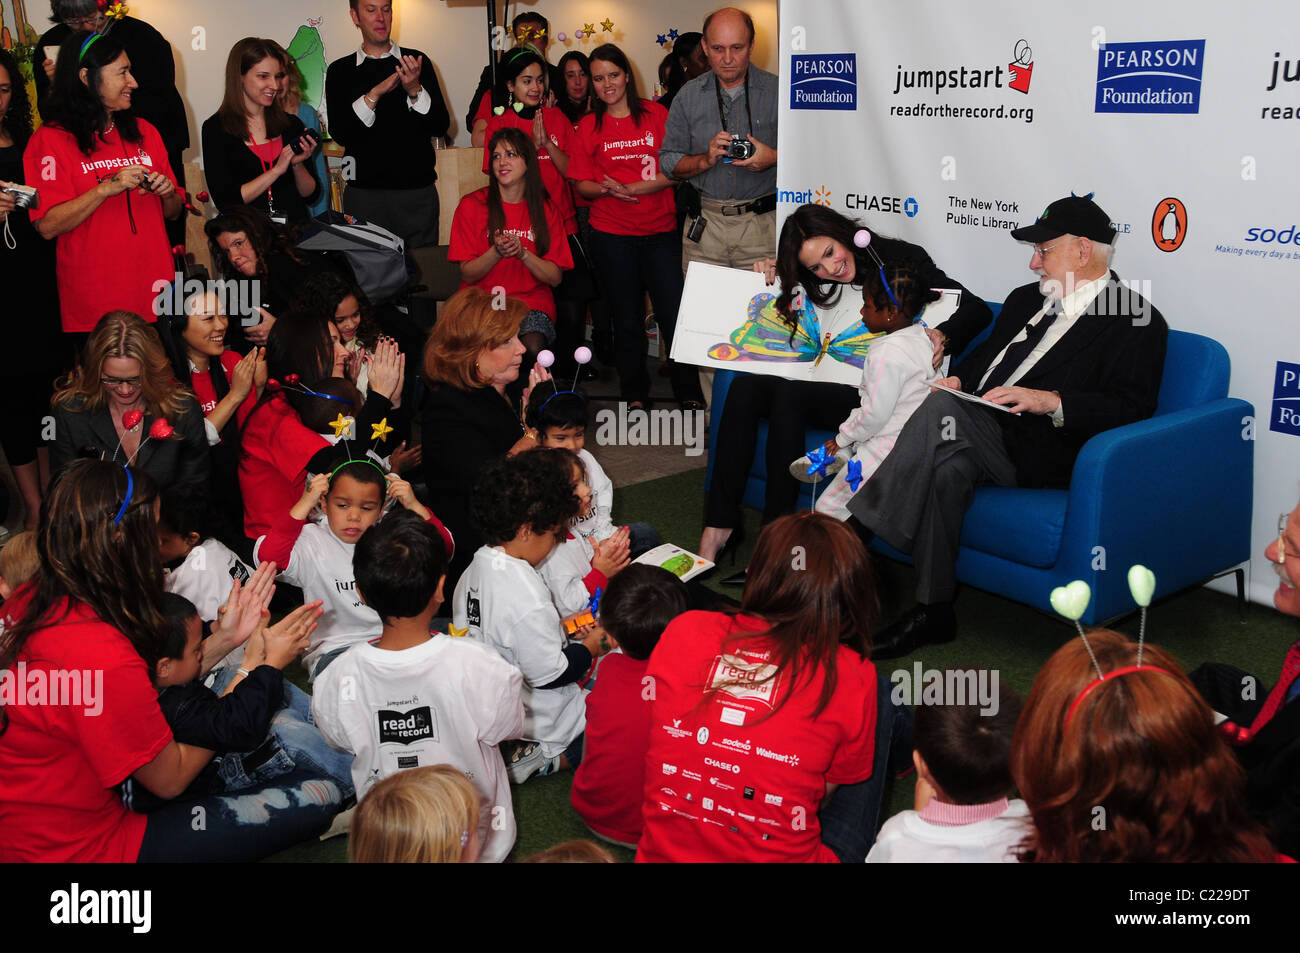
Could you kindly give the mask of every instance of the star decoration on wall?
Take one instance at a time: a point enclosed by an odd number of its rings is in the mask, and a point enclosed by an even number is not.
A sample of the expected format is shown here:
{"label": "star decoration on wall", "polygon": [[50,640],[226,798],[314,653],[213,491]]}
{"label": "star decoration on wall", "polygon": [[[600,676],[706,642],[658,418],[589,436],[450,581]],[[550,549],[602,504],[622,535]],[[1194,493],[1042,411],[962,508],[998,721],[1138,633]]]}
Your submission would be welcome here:
{"label": "star decoration on wall", "polygon": [[677,29],[670,29],[668,34],[668,38],[675,40],[679,35]]}
{"label": "star decoration on wall", "polygon": [[658,34],[656,41],[658,45],[663,45],[667,42],[667,38],[665,34]]}
{"label": "star decoration on wall", "polygon": [[608,18],[600,22],[604,32],[612,32],[614,27],[613,21]]}
{"label": "star decoration on wall", "polygon": [[583,31],[585,35],[590,36],[595,32],[594,28],[594,24],[590,23],[585,23],[583,26]]}

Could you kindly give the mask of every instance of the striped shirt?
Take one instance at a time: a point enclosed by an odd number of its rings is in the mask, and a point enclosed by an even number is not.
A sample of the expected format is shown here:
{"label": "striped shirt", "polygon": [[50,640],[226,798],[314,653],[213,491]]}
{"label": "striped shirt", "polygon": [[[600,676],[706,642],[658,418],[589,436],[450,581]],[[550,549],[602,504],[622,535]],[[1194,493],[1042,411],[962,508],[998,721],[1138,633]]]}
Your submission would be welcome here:
{"label": "striped shirt", "polygon": [[[745,86],[733,101],[726,90],[720,90],[727,116],[720,118],[718,107],[718,84],[714,73],[709,71],[685,84],[672,102],[660,155],[660,168],[671,177],[682,157],[706,153],[711,140],[724,128],[736,135],[752,137],[773,149],[777,149],[778,76],[751,65],[748,70],[750,107],[747,112]],[[688,180],[704,198],[723,201],[748,201],[776,192],[776,167],[755,173],[719,160],[715,166]],[[753,127],[748,124],[752,115]]]}

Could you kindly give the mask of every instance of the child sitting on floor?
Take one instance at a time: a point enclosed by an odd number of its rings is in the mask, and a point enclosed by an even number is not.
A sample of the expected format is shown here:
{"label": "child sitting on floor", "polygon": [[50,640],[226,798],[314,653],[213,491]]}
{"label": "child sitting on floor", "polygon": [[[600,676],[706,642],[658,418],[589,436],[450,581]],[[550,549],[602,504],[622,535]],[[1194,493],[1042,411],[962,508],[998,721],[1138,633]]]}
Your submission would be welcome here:
{"label": "child sitting on floor", "polygon": [[[437,528],[449,553],[453,545],[450,535],[433,514],[416,499],[409,484],[369,460],[351,460],[337,467],[332,474],[316,474],[299,500],[257,543],[254,557],[259,561],[272,561],[282,568],[281,579],[302,588],[306,600],[322,600],[326,608],[303,663],[313,681],[335,658],[354,644],[378,637],[383,629],[378,615],[356,597],[352,560],[356,543],[381,516],[389,497]],[[324,508],[324,518],[318,523],[306,522],[319,501]]]}
{"label": "child sitting on floor", "polygon": [[[585,449],[587,410],[586,398],[574,391],[557,389],[563,385],[549,379],[532,388],[526,410],[526,426],[537,430],[540,447],[569,449],[580,458],[591,493],[592,503],[589,512],[576,516],[571,525],[573,532],[594,542],[603,541],[617,532],[611,517],[614,488],[612,482],[591,453]],[[630,538],[630,551],[633,558],[661,543],[658,534],[649,523],[637,522],[627,526]]]}
{"label": "child sitting on floor", "polygon": [[0,552],[0,600],[7,600],[13,592],[30,579],[39,571],[40,566],[39,555],[36,548],[36,535],[34,531],[23,531],[13,536]]}
{"label": "child sitting on floor", "polygon": [[975,669],[952,669],[943,673],[946,686],[965,678],[971,687],[969,704],[916,704],[913,760],[917,773],[914,810],[901,812],[886,821],[866,859],[870,863],[901,862],[957,863],[1018,861],[1014,851],[1029,831],[1027,806],[1022,799],[1007,799],[1014,786],[1010,771],[1010,744],[1022,706],[1020,696],[1006,683],[999,684],[995,708],[974,700]]}
{"label": "child sitting on floor", "polygon": [[817,497],[816,510],[844,521],[848,518],[847,504],[892,449],[903,426],[930,391],[933,374],[933,347],[922,324],[916,320],[927,304],[941,297],[941,293],[925,286],[912,262],[900,261],[884,264],[886,284],[869,274],[863,288],[862,322],[868,330],[886,336],[870,341],[859,386],[861,405],[840,426],[838,434],[813,453],[824,454],[829,463],[818,473],[809,475],[816,467],[808,454],[790,464],[791,475],[804,482],[817,482],[833,475],[830,483]]}
{"label": "child sitting on floor", "polygon": [[[572,522],[554,549],[536,568],[550,591],[557,610],[562,617],[572,616],[584,610],[598,591],[608,586],[610,579],[630,564],[628,527],[621,527],[602,541],[575,533]],[[559,469],[568,475],[580,508],[576,520],[581,520],[593,510],[592,491],[586,480],[580,456],[566,449],[548,449],[544,447],[532,452],[549,455]]]}
{"label": "child sitting on floor", "polygon": [[581,759],[585,716],[584,694],[578,685],[598,657],[611,647],[607,635],[594,626],[572,641],[567,638],[547,587],[535,568],[549,554],[579,508],[567,475],[541,450],[491,461],[482,471],[471,501],[471,514],[486,540],[458,582],[452,601],[452,635],[466,635],[493,646],[505,660],[520,670],[524,683],[525,722],[522,737],[532,743],[514,747],[507,760],[511,781],[522,784],[528,777],[577,766]]}
{"label": "child sitting on floor", "polygon": [[649,658],[667,624],[690,608],[686,586],[673,574],[658,567],[634,563],[618,574],[609,584],[600,605],[600,624],[621,648],[602,659],[598,679],[587,699],[587,723],[583,759],[576,772],[571,790],[571,804],[591,830],[599,836],[620,845],[634,848],[641,835],[645,763],[649,743],[651,706],[646,694],[646,672]]}
{"label": "child sitting on floor", "polygon": [[161,492],[158,525],[159,550],[165,570],[164,586],[167,591],[186,598],[195,606],[202,621],[209,624],[216,620],[218,608],[224,605],[233,580],[247,582],[253,570],[229,548],[209,533],[209,507],[206,501],[173,487]]}
{"label": "child sitting on floor", "polygon": [[[243,664],[220,696],[200,681],[203,653],[202,623],[194,605],[183,597],[166,591],[160,611],[168,623],[168,636],[154,674],[160,708],[177,742],[213,750],[217,755],[185,790],[184,797],[229,792],[262,784],[293,770],[296,762],[272,730],[272,721],[285,704],[285,685],[282,670],[305,650],[318,607],[304,605],[270,630],[259,624],[246,643]],[[130,778],[123,784],[123,800],[132,810],[145,814],[168,803]]]}
{"label": "child sitting on floor", "polygon": [[449,764],[474,780],[483,807],[468,830],[482,847],[482,862],[503,862],[515,842],[515,824],[507,775],[498,744],[504,739],[518,737],[523,728],[522,680],[519,671],[482,643],[430,632],[430,621],[442,600],[447,559],[444,545],[435,528],[411,513],[395,513],[367,532],[357,545],[354,560],[357,595],[383,620],[380,639],[355,645],[317,678],[313,693],[314,722],[332,745],[355,754],[352,775],[359,797],[368,800],[368,791],[395,773],[423,765]]}
{"label": "child sitting on floor", "polygon": [[479,843],[475,828],[480,816],[479,795],[464,774],[450,765],[433,765],[401,771],[377,783],[359,803],[349,836],[349,861],[353,863],[471,863],[478,859]]}

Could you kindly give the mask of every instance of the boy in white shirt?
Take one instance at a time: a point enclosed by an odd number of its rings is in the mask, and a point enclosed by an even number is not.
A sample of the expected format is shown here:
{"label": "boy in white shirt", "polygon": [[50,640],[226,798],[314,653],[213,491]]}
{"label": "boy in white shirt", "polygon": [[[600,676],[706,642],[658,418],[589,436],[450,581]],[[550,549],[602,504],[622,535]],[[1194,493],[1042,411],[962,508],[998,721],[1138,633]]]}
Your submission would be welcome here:
{"label": "boy in white shirt", "polygon": [[356,547],[354,564],[358,596],[383,620],[380,639],[354,645],[316,679],[312,708],[316,725],[331,745],[354,754],[352,775],[359,800],[379,781],[403,769],[449,763],[464,773],[476,787],[481,803],[477,835],[481,840],[480,862],[503,862],[514,844],[516,829],[507,774],[498,745],[504,739],[517,737],[523,729],[522,676],[488,647],[473,641],[430,632],[430,621],[442,600],[447,558],[444,544],[435,528],[412,513],[394,513],[364,535]]}
{"label": "boy in white shirt", "polygon": [[579,508],[564,464],[548,450],[538,449],[490,462],[482,472],[471,501],[471,514],[486,540],[459,581],[452,600],[452,635],[466,634],[491,646],[523,675],[525,723],[521,737],[534,744],[515,747],[510,753],[508,769],[513,782],[522,784],[528,777],[576,766],[581,760],[586,701],[578,683],[587,675],[595,659],[614,646],[599,627],[591,627],[572,642],[567,638],[548,589],[535,568],[553,549]]}
{"label": "boy in white shirt", "polygon": [[847,503],[890,453],[904,424],[930,392],[929,382],[933,380],[933,347],[922,324],[916,320],[928,303],[941,298],[941,293],[923,285],[912,262],[902,261],[884,265],[888,285],[869,274],[863,288],[862,323],[872,332],[885,334],[868,345],[859,391],[861,404],[840,426],[839,432],[819,449],[830,462],[819,476],[808,476],[814,465],[807,454],[790,465],[791,475],[806,483],[834,477],[817,497],[816,510],[841,520],[848,520]]}
{"label": "boy in white shirt", "polygon": [[[866,859],[867,863],[904,862],[942,863],[1017,862],[1016,847],[1030,831],[1026,802],[1006,797],[1013,788],[1009,765],[1011,739],[1021,710],[1021,698],[1008,685],[998,684],[996,706],[972,697],[969,704],[915,705],[913,762],[918,773],[914,810],[898,813],[885,822]],[[977,684],[979,671],[957,669],[942,673],[945,685]]]}
{"label": "boy in white shirt", "polygon": [[[568,449],[579,457],[591,492],[591,507],[572,520],[570,527],[575,535],[581,536],[594,544],[612,537],[617,531],[611,516],[614,488],[612,482],[591,453],[585,449],[587,410],[586,399],[576,391],[559,389],[554,379],[549,379],[532,388],[526,410],[525,421],[527,427],[536,429],[540,447]],[[660,544],[659,535],[649,523],[637,522],[627,525],[631,557],[635,557]]]}
{"label": "boy in white shirt", "polygon": [[[272,561],[282,567],[281,578],[301,588],[307,601],[323,600],[325,612],[311,638],[311,646],[303,661],[312,681],[349,646],[379,636],[381,629],[379,616],[356,596],[352,562],[356,543],[380,517],[389,498],[435,526],[449,551],[452,540],[435,516],[416,499],[408,482],[385,472],[371,460],[349,460],[331,473],[313,476],[300,500],[257,543],[253,552],[257,562]],[[318,523],[306,522],[319,501],[326,517]]]}
{"label": "boy in white shirt", "polygon": [[246,584],[253,572],[235,553],[218,540],[207,534],[206,503],[173,489],[167,489],[161,493],[158,526],[159,551],[165,569],[164,590],[184,597],[194,605],[202,622],[211,623],[216,621],[218,608],[225,605],[233,579]]}

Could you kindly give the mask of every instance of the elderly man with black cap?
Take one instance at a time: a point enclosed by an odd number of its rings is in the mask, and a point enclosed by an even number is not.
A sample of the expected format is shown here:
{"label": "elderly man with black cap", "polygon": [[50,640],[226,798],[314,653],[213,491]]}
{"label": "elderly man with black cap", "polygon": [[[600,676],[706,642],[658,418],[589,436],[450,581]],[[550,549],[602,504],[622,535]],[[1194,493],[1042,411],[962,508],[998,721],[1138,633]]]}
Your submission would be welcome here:
{"label": "elderly man with black cap", "polygon": [[[1011,291],[989,338],[961,362],[909,419],[889,456],[848,505],[849,511],[867,530],[915,559],[918,575],[916,608],[877,638],[873,658],[897,658],[923,645],[951,641],[957,633],[952,603],[956,590],[955,567],[963,518],[977,485],[1067,488],[1075,459],[1084,443],[1099,432],[1149,417],[1155,411],[1165,356],[1167,325],[1158,311],[1140,295],[1122,285],[1109,264],[1115,232],[1108,215],[1088,197],[1071,196],[1051,203],[1034,224],[1011,232],[1014,239],[1034,245],[1029,267],[1040,279]],[[979,396],[1005,411],[952,396],[945,388]]]}

